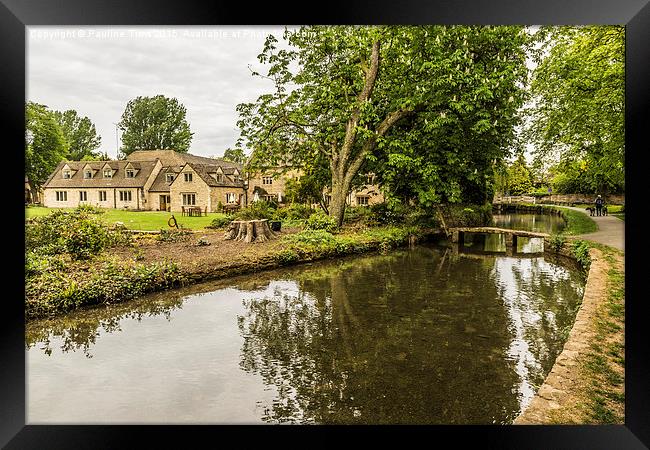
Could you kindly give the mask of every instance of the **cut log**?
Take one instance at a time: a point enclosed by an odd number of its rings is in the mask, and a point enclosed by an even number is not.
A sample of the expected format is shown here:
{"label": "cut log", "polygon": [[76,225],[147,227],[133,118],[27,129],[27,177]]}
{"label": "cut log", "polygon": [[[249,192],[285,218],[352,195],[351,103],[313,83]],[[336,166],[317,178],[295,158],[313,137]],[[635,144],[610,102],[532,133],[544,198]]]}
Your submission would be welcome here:
{"label": "cut log", "polygon": [[[249,221],[247,222],[246,223],[246,230],[244,240],[244,242],[249,243],[253,241],[255,237],[254,230],[254,222],[256,221]],[[243,223],[242,226],[243,228]]]}

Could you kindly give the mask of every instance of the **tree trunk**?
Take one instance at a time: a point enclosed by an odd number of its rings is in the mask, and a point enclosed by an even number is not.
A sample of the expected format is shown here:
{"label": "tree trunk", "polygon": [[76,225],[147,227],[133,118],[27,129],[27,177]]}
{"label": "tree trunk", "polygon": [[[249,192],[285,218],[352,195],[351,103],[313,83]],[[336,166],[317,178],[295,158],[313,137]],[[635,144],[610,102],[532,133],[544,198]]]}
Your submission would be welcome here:
{"label": "tree trunk", "polygon": [[336,222],[339,229],[343,224],[344,216],[346,205],[346,199],[349,189],[349,185],[343,180],[336,179],[336,175],[333,174],[331,199],[329,211],[330,211],[330,215]]}
{"label": "tree trunk", "polygon": [[268,220],[264,219],[263,220],[241,221],[233,221],[224,234],[223,240],[232,240],[243,241],[247,243],[256,242],[263,242],[275,238],[276,236],[270,228],[268,224]]}

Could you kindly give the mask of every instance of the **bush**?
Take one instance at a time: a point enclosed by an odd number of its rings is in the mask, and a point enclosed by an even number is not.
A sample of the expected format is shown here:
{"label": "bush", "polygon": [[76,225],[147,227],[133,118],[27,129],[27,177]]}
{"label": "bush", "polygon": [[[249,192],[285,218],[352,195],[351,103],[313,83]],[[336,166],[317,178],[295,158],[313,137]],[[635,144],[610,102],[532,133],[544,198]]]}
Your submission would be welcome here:
{"label": "bush", "polygon": [[181,242],[188,241],[192,233],[186,229],[178,229],[180,230],[172,229],[161,229],[157,240],[164,242]]}
{"label": "bush", "polygon": [[346,208],[344,218],[344,222],[351,224],[371,226],[377,225],[379,223],[370,207],[362,206],[358,206],[356,207],[350,207]]}
{"label": "bush", "polygon": [[449,205],[442,205],[439,207],[445,221],[446,227],[468,227],[485,226],[491,223],[492,217],[492,204],[477,205],[447,204]]}
{"label": "bush", "polygon": [[566,242],[566,238],[564,235],[560,234],[555,234],[550,237],[549,242],[550,246],[553,251],[558,252],[563,248]]}
{"label": "bush", "polygon": [[287,243],[300,244],[317,247],[319,246],[334,245],[335,241],[335,237],[329,232],[322,230],[308,230],[298,233],[289,235],[284,238]]}
{"label": "bush", "polygon": [[242,220],[251,220],[266,219],[271,220],[274,214],[275,210],[270,202],[262,201],[252,202],[247,208],[240,209],[234,216],[235,219]]}
{"label": "bush", "polygon": [[277,213],[281,211],[284,216],[281,219],[295,220],[308,219],[314,211],[307,205],[302,204],[298,203],[293,203],[286,208],[281,208],[276,211]]}
{"label": "bush", "polygon": [[226,216],[217,217],[212,220],[209,226],[205,227],[207,228],[211,228],[215,229],[222,228],[226,226],[231,223],[234,219],[234,217],[230,215],[226,215]]}
{"label": "bush", "polygon": [[385,202],[383,203],[378,203],[371,206],[370,209],[375,219],[379,224],[392,225],[400,224],[405,222],[409,211],[408,206],[400,204],[390,206]]}
{"label": "bush", "polygon": [[305,230],[323,230],[332,233],[336,232],[338,229],[337,225],[334,219],[327,215],[322,211],[318,211],[318,212],[311,214],[307,220],[305,226]]}
{"label": "bush", "polygon": [[33,251],[45,255],[51,255],[67,253],[71,255],[73,259],[85,259],[100,252],[103,248],[125,239],[121,236],[112,236],[113,231],[109,230],[107,226],[83,210],[75,211],[71,213],[59,210],[53,212],[49,215],[38,217],[26,225],[26,251]]}
{"label": "bush", "polygon": [[576,240],[573,245],[573,252],[576,259],[584,270],[588,271],[590,267],[591,259],[589,252],[590,247],[587,241],[580,240]]}
{"label": "bush", "polygon": [[89,204],[79,204],[73,211],[76,213],[100,214],[104,214],[105,212],[104,210],[98,207],[95,207]]}

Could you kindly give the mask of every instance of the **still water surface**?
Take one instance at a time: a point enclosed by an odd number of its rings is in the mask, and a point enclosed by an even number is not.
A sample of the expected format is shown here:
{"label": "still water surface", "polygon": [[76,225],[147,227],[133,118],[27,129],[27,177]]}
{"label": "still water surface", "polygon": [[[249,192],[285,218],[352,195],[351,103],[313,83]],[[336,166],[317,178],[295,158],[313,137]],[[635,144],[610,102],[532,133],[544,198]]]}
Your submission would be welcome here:
{"label": "still water surface", "polygon": [[27,423],[321,423],[510,424],[531,399],[561,351],[566,330],[572,325],[584,287],[583,275],[573,267],[541,257],[513,257],[457,253],[445,247],[421,246],[384,255],[361,256],[273,271],[156,294],[120,305],[75,312],[59,319],[27,324]]}

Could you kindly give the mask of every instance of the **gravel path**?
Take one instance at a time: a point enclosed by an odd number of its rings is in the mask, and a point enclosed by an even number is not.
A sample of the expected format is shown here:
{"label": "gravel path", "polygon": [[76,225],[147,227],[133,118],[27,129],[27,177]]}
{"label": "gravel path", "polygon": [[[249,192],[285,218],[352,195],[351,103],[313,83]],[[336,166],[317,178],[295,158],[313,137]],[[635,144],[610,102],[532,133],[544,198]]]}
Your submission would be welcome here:
{"label": "gravel path", "polygon": [[[613,216],[609,215],[610,216],[594,216],[589,218],[594,220],[598,226],[599,230],[596,232],[579,235],[582,238],[610,246],[624,251],[625,233],[625,222]],[[566,208],[581,212],[588,215],[587,211],[581,208],[571,207]]]}

